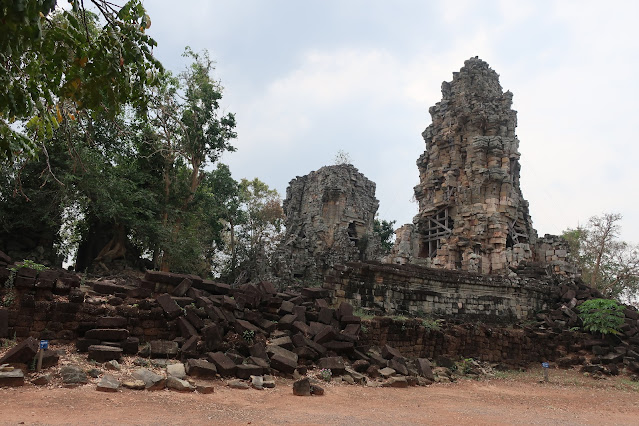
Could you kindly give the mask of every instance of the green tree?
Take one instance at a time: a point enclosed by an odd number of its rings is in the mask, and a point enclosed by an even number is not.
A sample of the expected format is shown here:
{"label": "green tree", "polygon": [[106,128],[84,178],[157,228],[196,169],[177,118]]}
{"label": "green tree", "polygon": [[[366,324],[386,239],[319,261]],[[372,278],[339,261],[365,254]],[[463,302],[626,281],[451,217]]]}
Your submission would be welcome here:
{"label": "green tree", "polygon": [[222,85],[211,76],[213,64],[206,51],[198,54],[187,48],[184,55],[193,59],[193,63],[176,78],[168,72],[161,75],[157,87],[153,88],[148,114],[150,138],[148,138],[149,150],[161,156],[163,190],[163,201],[162,224],[165,234],[164,240],[156,250],[156,257],[161,258],[161,270],[171,270],[175,251],[184,246],[185,217],[188,212],[192,210],[194,200],[200,186],[206,175],[205,168],[217,161],[223,152],[235,150],[230,141],[236,137],[235,129],[235,117],[232,113],[222,114],[220,104],[222,96]]}
{"label": "green tree", "polygon": [[282,235],[284,219],[284,215],[279,194],[276,190],[269,188],[267,184],[256,178],[252,180],[242,179],[239,184],[239,208],[236,212],[235,218],[228,222],[228,238],[229,242],[227,252],[229,261],[224,274],[226,280],[232,282],[242,282],[264,278],[269,269],[272,255]]}
{"label": "green tree", "polygon": [[381,220],[381,222],[377,216],[374,221],[373,228],[373,233],[379,236],[381,243],[382,254],[389,254],[393,246],[394,240],[394,226],[397,221],[393,221]]}
{"label": "green tree", "polygon": [[583,328],[587,331],[604,335],[609,334],[620,334],[621,328],[624,322],[624,308],[613,300],[607,299],[591,299],[578,306],[579,316],[583,323]]}
{"label": "green tree", "polygon": [[585,226],[574,229],[567,229],[562,235],[569,243],[578,264],[582,271],[582,278],[593,287],[599,289],[605,296],[620,299],[636,299],[639,286],[639,247],[623,241],[619,239],[621,228],[620,223],[622,216],[616,213],[607,213],[600,216],[592,216]]}
{"label": "green tree", "polygon": [[120,7],[107,0],[91,0],[97,15],[85,9],[83,1],[73,1],[71,10],[56,9],[56,0],[0,0],[0,109],[0,161],[7,162],[35,157],[40,151],[46,155],[54,130],[66,119],[74,120],[80,115],[102,114],[112,118],[118,115],[124,106],[129,104],[143,108],[146,104],[145,90],[163,66],[152,57],[151,49],[157,43],[144,32],[151,25],[140,0],[130,0]]}

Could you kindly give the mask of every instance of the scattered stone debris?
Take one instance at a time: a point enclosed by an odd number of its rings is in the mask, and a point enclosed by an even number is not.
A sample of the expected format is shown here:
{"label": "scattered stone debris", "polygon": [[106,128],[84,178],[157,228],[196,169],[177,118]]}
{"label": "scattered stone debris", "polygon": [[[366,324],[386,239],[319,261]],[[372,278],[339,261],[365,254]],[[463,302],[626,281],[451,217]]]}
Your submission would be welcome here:
{"label": "scattered stone debris", "polygon": [[103,392],[117,392],[120,387],[120,383],[118,379],[111,375],[107,375],[109,374],[103,376],[101,380],[98,383],[96,389]]}
{"label": "scattered stone debris", "polygon": [[62,378],[62,381],[65,386],[75,386],[88,383],[89,381],[86,373],[83,369],[78,366],[74,365],[64,365],[60,370],[60,374]]}

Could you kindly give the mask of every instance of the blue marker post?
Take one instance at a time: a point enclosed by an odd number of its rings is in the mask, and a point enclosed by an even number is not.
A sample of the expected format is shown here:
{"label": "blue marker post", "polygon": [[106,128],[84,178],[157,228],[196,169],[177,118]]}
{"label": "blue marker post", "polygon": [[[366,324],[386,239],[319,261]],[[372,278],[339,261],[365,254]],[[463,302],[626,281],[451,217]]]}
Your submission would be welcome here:
{"label": "blue marker post", "polygon": [[548,382],[549,381],[548,372],[549,367],[549,363],[545,362],[542,363],[542,364],[544,375],[544,382]]}
{"label": "blue marker post", "polygon": [[38,356],[37,365],[36,371],[40,371],[41,369],[44,351],[48,349],[48,340],[41,340],[39,346]]}

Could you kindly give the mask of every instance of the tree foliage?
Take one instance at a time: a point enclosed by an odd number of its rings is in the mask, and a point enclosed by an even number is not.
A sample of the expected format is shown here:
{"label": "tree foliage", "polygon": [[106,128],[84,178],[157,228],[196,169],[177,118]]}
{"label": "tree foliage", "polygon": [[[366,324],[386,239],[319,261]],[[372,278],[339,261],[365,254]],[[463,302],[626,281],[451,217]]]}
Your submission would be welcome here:
{"label": "tree foliage", "polygon": [[238,209],[228,223],[227,265],[223,274],[229,282],[244,282],[253,279],[263,279],[270,265],[271,257],[282,235],[284,219],[284,215],[279,194],[276,190],[269,188],[267,184],[256,178],[252,180],[243,179],[239,182],[238,191]]}
{"label": "tree foliage", "polygon": [[117,116],[126,104],[144,108],[146,88],[162,68],[161,64],[153,58],[151,50],[157,43],[144,32],[151,24],[140,0],[129,0],[121,8],[107,0],[91,0],[97,14],[85,9],[83,1],[70,2],[72,6],[69,10],[56,8],[57,0],[0,0],[0,20],[2,27],[0,33],[0,161],[7,162],[36,156],[40,150],[45,152],[56,128],[66,119],[75,120],[79,114]]}
{"label": "tree foliage", "polygon": [[587,331],[594,333],[601,333],[602,335],[611,334],[620,334],[621,327],[624,322],[624,308],[613,300],[607,299],[591,299],[578,306],[579,316],[583,323],[583,328]]}
{"label": "tree foliage", "polygon": [[222,114],[219,101],[222,97],[222,85],[211,76],[213,64],[206,51],[198,54],[187,48],[184,55],[193,59],[192,64],[176,78],[168,72],[160,76],[158,85],[153,90],[147,117],[149,122],[147,142],[149,151],[157,155],[162,165],[161,178],[163,184],[162,225],[165,231],[164,241],[156,251],[156,255],[161,256],[162,270],[168,270],[175,265],[175,252],[185,249],[184,232],[188,232],[188,213],[197,210],[194,202],[201,184],[207,176],[206,167],[216,162],[224,151],[235,151],[230,141],[236,137],[235,129],[235,117],[232,113]]}
{"label": "tree foliage", "polygon": [[381,242],[382,254],[386,254],[390,253],[394,243],[394,226],[396,221],[379,220],[379,218],[375,218],[373,228],[373,233],[379,236]]}
{"label": "tree foliage", "polygon": [[592,216],[586,225],[564,231],[563,236],[569,243],[578,264],[582,271],[583,280],[593,287],[598,288],[605,296],[621,299],[633,300],[637,298],[637,291],[639,287],[639,247],[623,241],[619,239],[621,230],[620,222],[623,216],[616,213],[607,213],[600,216]]}

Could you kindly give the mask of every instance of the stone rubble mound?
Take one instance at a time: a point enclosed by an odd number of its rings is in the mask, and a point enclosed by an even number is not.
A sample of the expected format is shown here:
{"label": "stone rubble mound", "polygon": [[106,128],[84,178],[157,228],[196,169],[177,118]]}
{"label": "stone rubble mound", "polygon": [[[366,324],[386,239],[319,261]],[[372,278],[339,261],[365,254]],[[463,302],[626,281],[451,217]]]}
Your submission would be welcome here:
{"label": "stone rubble mound", "polygon": [[[435,379],[427,359],[409,360],[390,346],[380,348],[360,345],[361,318],[354,314],[351,304],[343,303],[336,309],[328,306],[328,291],[320,288],[304,288],[299,291],[278,292],[270,282],[243,285],[238,288],[188,275],[148,271],[138,287],[106,281],[89,282],[92,288],[81,296],[72,291],[68,298],[96,307],[96,312],[106,312],[98,306],[124,303],[137,309],[118,310],[125,315],[105,315],[89,318],[78,327],[79,337],[74,341],[78,352],[87,353],[88,362],[103,364],[107,370],[117,370],[121,360],[127,355],[150,358],[154,361],[170,360],[165,377],[141,368],[134,375],[135,379],[145,381],[145,389],[162,389],[166,387],[182,391],[195,390],[195,383],[184,382],[185,377],[207,380],[225,378],[239,387],[237,380],[259,387],[269,387],[271,374],[294,379],[316,368],[330,370],[332,379],[342,378],[348,383],[364,384],[373,379],[383,380],[384,385],[395,386],[405,382],[412,385],[432,383]],[[31,363],[38,349],[37,341],[30,337],[6,353],[0,363]],[[110,373],[97,384],[100,391],[113,391],[119,389],[120,383]],[[138,326],[158,336],[148,336],[141,342],[139,337],[131,335]],[[175,374],[176,365],[183,366],[184,374]],[[322,392],[321,387],[315,382],[313,395]],[[13,374],[7,374],[7,383],[15,383]],[[57,357],[55,351],[46,351],[47,358]],[[158,323],[164,324],[164,333],[157,332]]]}
{"label": "stone rubble mound", "polygon": [[[623,370],[634,373],[639,373],[639,312],[633,306],[624,306],[624,321],[619,335],[607,335],[600,338],[595,338],[590,334],[584,334],[579,345],[561,356],[553,363],[560,367],[565,368],[580,366],[581,371],[597,375],[617,375]],[[578,278],[572,282],[567,282],[553,289],[553,298],[558,301],[547,311],[536,315],[538,331],[540,333],[558,336],[572,330],[576,330],[583,325],[579,315],[578,307],[587,300],[604,298],[599,291],[588,286]]]}

